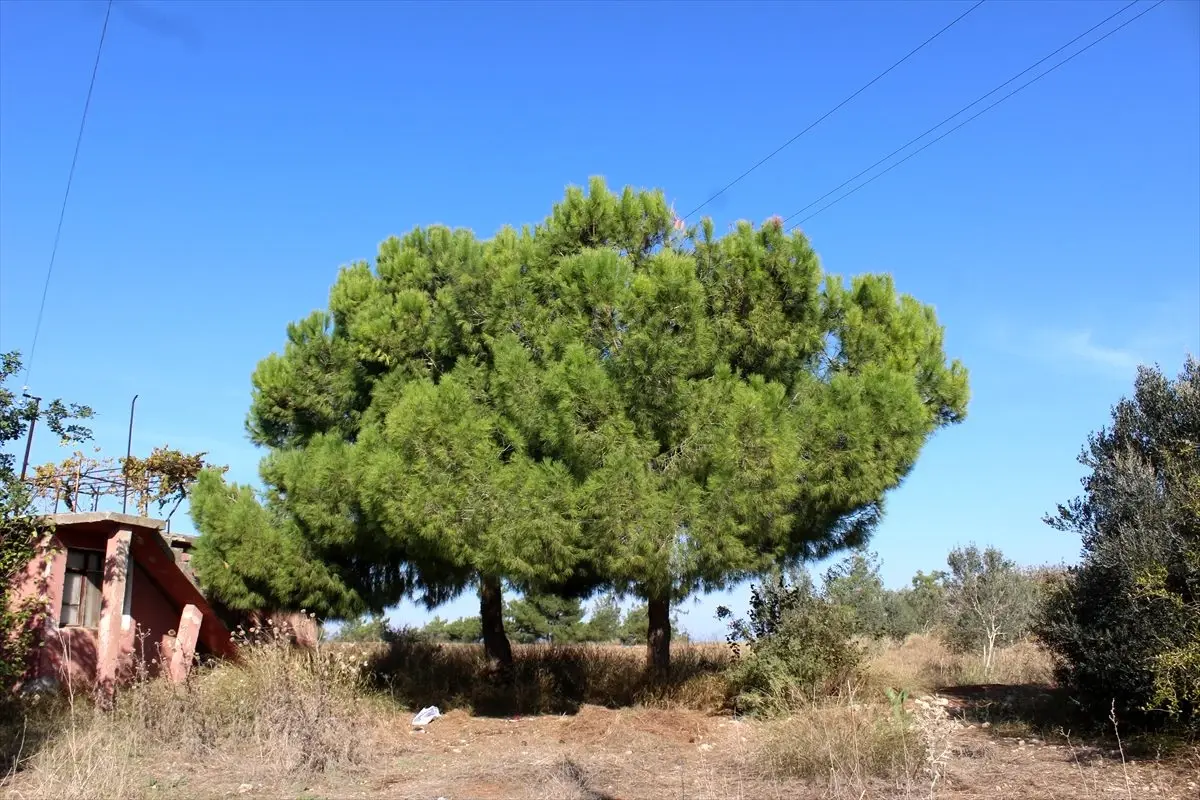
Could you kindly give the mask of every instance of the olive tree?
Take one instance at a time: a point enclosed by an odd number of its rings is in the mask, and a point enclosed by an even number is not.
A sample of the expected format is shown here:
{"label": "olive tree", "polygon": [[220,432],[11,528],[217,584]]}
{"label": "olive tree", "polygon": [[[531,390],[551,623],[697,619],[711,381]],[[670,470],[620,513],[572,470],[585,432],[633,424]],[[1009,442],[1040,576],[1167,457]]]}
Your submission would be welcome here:
{"label": "olive tree", "polygon": [[1013,643],[1027,634],[1033,621],[1038,595],[1036,581],[997,549],[991,547],[981,550],[975,544],[952,550],[947,559],[950,572],[946,579],[950,616],[947,632],[951,643],[964,649],[977,648],[981,651],[984,675],[990,674],[997,645],[1003,642]]}
{"label": "olive tree", "polygon": [[1053,583],[1036,631],[1056,658],[1058,680],[1085,709],[1103,718],[1114,708],[1128,724],[1153,725],[1170,720],[1200,728],[1200,362],[1189,357],[1175,380],[1156,367],[1141,367],[1131,395],[1113,407],[1110,425],[1092,435],[1078,460],[1087,468],[1081,496],[1059,507],[1046,521],[1053,527],[1081,537],[1082,562]]}

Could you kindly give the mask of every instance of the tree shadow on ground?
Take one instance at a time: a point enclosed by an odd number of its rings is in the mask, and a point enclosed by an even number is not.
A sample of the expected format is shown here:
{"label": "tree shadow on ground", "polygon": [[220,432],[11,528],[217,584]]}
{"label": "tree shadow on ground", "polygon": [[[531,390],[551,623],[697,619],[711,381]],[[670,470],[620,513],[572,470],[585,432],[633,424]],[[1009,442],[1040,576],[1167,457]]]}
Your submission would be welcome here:
{"label": "tree shadow on ground", "polygon": [[1052,730],[1079,720],[1071,719],[1071,704],[1065,694],[1055,687],[1041,684],[981,684],[975,685],[946,687],[938,690],[938,694],[950,701],[948,709],[957,718],[971,724],[993,726],[1015,724],[1023,724],[1039,730]]}
{"label": "tree shadow on ground", "polygon": [[1194,758],[1199,742],[1186,732],[1168,729],[1153,731],[1125,729],[1110,718],[1087,713],[1064,689],[1044,684],[983,684],[942,688],[937,693],[951,701],[947,709],[955,718],[986,730],[996,737],[1021,738],[1035,737],[1069,746],[1070,758],[1084,763],[1102,760],[1160,760],[1164,758]]}
{"label": "tree shadow on ground", "polygon": [[508,671],[489,664],[479,645],[432,643],[404,637],[376,648],[367,661],[372,680],[402,706],[417,708],[434,705],[442,709],[461,708],[483,716],[531,715],[544,713],[573,714],[586,704],[615,708],[651,703],[707,709],[721,706],[725,701],[724,671],[729,663],[725,648],[683,646],[674,650],[671,673],[665,681],[655,681],[646,673],[643,649],[606,645],[529,645],[514,648],[514,663]]}
{"label": "tree shadow on ground", "polygon": [[5,778],[19,772],[25,765],[30,757],[40,751],[44,745],[61,731],[61,722],[67,701],[60,696],[49,694],[34,698],[30,696],[16,696],[9,698],[0,698],[0,785],[4,784]]}

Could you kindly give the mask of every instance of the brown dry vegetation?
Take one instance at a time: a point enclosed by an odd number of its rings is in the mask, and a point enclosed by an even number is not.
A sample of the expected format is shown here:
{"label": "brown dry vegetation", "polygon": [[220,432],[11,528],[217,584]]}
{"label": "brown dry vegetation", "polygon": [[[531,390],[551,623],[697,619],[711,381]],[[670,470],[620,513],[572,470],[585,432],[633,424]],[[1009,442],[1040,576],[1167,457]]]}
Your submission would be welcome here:
{"label": "brown dry vegetation", "polygon": [[[836,697],[775,721],[738,720],[724,710],[723,668],[729,656],[718,644],[679,648],[676,674],[668,685],[655,688],[641,678],[643,649],[610,646],[518,647],[518,666],[509,689],[488,674],[478,648],[468,646],[326,647],[314,654],[268,644],[249,648],[242,664],[199,669],[184,688],[146,679],[122,692],[114,712],[98,713],[83,699],[42,698],[0,721],[5,770],[1,790],[11,798],[152,798],[183,797],[387,798],[629,800],[636,798],[995,798],[1195,798],[1200,762],[1194,749],[1139,758],[1106,742],[1083,743],[1065,736],[1049,743],[1015,715],[1002,726],[983,719],[999,696],[995,686],[954,689],[941,684],[974,679],[977,661],[947,654],[933,638],[914,637],[901,646],[876,646],[864,679]],[[1023,644],[1005,653],[991,681],[1026,685],[1046,676],[1047,662],[1035,648]],[[420,733],[409,725],[413,709],[434,702],[448,713]],[[882,686],[907,687],[928,697],[892,707],[882,693]],[[1022,693],[1014,686],[1005,709],[1019,709]]]}
{"label": "brown dry vegetation", "polygon": [[1049,685],[1053,680],[1053,664],[1044,650],[1032,641],[1023,641],[997,651],[989,674],[984,672],[982,655],[965,655],[951,652],[939,638],[932,634],[917,634],[908,637],[903,643],[879,642],[868,645],[868,672],[873,680],[884,685],[928,692],[948,687],[990,684],[1021,685]]}
{"label": "brown dry vegetation", "polygon": [[403,707],[439,706],[442,710],[464,708],[480,714],[505,714],[572,713],[585,704],[611,707],[644,706],[706,709],[719,707],[725,699],[723,672],[730,662],[729,648],[719,644],[684,644],[672,648],[672,677],[667,687],[654,684],[643,671],[645,648],[605,644],[554,645],[542,644],[514,646],[514,678],[509,688],[490,680],[479,680],[488,670],[482,646],[462,644],[432,644],[406,638],[391,645],[329,645],[329,650],[353,661],[367,661],[378,688]]}

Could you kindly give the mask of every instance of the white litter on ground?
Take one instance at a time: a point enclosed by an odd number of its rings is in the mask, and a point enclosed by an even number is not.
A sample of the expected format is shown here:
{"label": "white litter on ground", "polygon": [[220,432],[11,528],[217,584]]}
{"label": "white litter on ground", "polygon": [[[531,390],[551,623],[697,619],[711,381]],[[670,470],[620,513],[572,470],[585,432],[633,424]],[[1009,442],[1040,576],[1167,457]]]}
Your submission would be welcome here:
{"label": "white litter on ground", "polygon": [[441,716],[440,710],[435,706],[431,706],[423,709],[414,716],[411,724],[415,727],[425,727],[435,719]]}

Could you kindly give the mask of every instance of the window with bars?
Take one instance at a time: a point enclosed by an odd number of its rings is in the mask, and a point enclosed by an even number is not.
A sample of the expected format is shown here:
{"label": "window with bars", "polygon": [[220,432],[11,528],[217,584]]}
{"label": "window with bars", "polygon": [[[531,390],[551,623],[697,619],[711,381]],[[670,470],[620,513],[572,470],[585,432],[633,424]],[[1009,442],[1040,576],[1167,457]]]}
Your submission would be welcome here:
{"label": "window with bars", "polygon": [[63,595],[59,621],[60,626],[98,627],[101,607],[104,552],[99,551],[69,548],[67,552],[66,572],[64,578]]}

